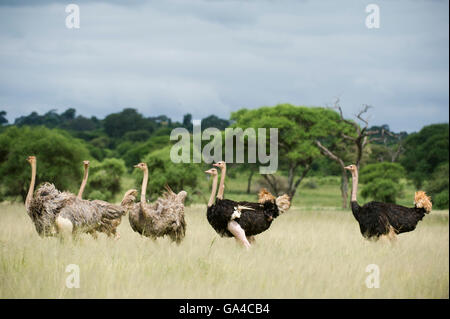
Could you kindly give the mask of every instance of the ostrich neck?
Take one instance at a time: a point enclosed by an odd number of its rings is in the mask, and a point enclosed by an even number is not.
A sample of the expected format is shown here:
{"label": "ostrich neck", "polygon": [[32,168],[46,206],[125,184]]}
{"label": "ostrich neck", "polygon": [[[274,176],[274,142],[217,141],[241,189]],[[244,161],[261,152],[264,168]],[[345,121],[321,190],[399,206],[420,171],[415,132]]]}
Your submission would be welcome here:
{"label": "ostrich neck", "polygon": [[208,207],[211,207],[213,205],[214,201],[214,199],[217,189],[218,176],[217,174],[213,176],[212,190],[211,195],[208,203]]}
{"label": "ostrich neck", "polygon": [[87,182],[88,176],[88,168],[86,165],[84,172],[84,174],[81,186],[80,187],[77,197],[78,199],[82,199],[82,196]]}
{"label": "ostrich neck", "polygon": [[352,201],[356,202],[357,200],[357,196],[358,178],[358,172],[356,169],[352,174],[352,190],[351,201],[354,202]]}
{"label": "ostrich neck", "polygon": [[28,212],[30,204],[33,194],[35,185],[36,171],[36,163],[33,162],[31,165],[31,169],[32,171],[31,176],[31,180],[28,192],[25,203],[26,209]]}
{"label": "ostrich neck", "polygon": [[226,167],[222,167],[224,168],[221,171],[221,178],[218,192],[217,197],[219,199],[223,199],[224,189],[224,184],[226,173]]}
{"label": "ostrich neck", "polygon": [[144,171],[143,182],[142,180],[141,195],[140,201],[141,207],[144,211],[145,210],[146,198],[146,190],[148,182],[148,168],[145,168]]}

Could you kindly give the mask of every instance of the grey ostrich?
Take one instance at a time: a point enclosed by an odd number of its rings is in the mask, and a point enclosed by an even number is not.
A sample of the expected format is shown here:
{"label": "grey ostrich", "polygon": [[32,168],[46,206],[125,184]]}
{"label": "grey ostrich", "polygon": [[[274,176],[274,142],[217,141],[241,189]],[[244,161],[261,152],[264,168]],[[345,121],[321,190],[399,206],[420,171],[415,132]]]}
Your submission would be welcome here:
{"label": "grey ostrich", "polygon": [[[89,233],[93,231],[108,219],[115,219],[123,215],[123,211],[111,211],[105,212],[92,205],[87,201],[77,199],[75,195],[68,192],[61,192],[52,184],[46,182],[34,192],[36,176],[36,156],[28,156],[28,162],[30,163],[32,172],[30,185],[26,199],[25,206],[28,214],[32,220],[38,233],[41,237],[48,236],[60,236],[62,239],[75,236],[81,233]],[[129,202],[131,199],[124,198],[125,203]],[[132,197],[132,193],[127,195]]]}
{"label": "grey ostrich", "polygon": [[[97,226],[90,234],[95,238],[97,238],[97,232],[101,232],[105,233],[109,237],[114,237],[116,240],[120,238],[120,234],[117,232],[117,228],[120,224],[123,216],[132,205],[137,194],[137,190],[132,189],[127,191],[122,201],[120,206],[109,203],[105,201],[99,200],[95,200],[89,201],[90,205],[95,206],[96,210],[100,210],[105,217],[102,217],[102,223]],[[83,178],[77,197],[78,200],[82,200],[82,196],[87,183],[89,167],[90,162],[86,160],[87,161],[83,161],[84,169],[84,174]],[[112,219],[108,217],[111,213],[116,213],[120,214],[121,211],[122,213],[118,218]]]}
{"label": "grey ostrich", "polygon": [[144,236],[154,239],[168,235],[172,240],[178,244],[182,241],[185,235],[186,227],[186,223],[184,217],[184,201],[187,195],[186,191],[182,191],[176,194],[168,187],[164,194],[153,203],[146,203],[146,191],[148,180],[148,168],[146,163],[139,163],[133,167],[141,169],[144,175],[143,177],[140,202],[135,204],[129,211],[129,221],[133,230]]}

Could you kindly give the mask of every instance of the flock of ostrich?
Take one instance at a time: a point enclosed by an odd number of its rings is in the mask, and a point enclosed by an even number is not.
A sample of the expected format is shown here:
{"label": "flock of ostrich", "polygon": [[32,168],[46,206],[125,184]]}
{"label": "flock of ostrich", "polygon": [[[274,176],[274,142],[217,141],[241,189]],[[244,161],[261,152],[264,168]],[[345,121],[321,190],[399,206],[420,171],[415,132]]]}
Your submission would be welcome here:
{"label": "flock of ostrich", "polygon": [[[126,192],[119,206],[100,200],[84,200],[83,194],[88,178],[89,161],[84,161],[84,174],[78,195],[57,190],[53,184],[45,182],[35,192],[36,172],[36,156],[29,156],[27,160],[31,166],[31,181],[25,203],[26,210],[40,236],[56,236],[62,239],[73,238],[82,233],[87,233],[97,238],[97,233],[105,233],[109,238],[119,239],[120,235],[117,230],[123,216],[128,213],[130,227],[140,235],[154,239],[166,236],[178,244],[184,239],[186,232],[186,222],[184,216],[184,202],[187,195],[185,191],[174,193],[168,185],[165,192],[153,203],[147,202],[146,195],[149,173],[146,163],[140,163],[134,166],[143,172],[140,201],[135,203],[138,192],[135,188]],[[261,189],[258,195],[258,202],[236,201],[224,198],[226,170],[226,163],[221,161],[212,165],[221,169],[221,178],[218,186],[218,171],[215,167],[204,172],[213,176],[211,193],[207,206],[206,218],[213,229],[222,237],[233,237],[248,250],[255,240],[255,236],[269,229],[274,219],[289,209],[291,204],[289,195],[275,197],[265,189]],[[361,234],[366,238],[374,240],[385,238],[391,241],[395,240],[397,234],[414,230],[418,222],[431,211],[432,205],[430,198],[422,191],[415,192],[414,207],[410,208],[394,204],[373,201],[361,206],[357,203],[358,168],[354,165],[350,165],[345,168],[352,173],[352,186],[351,205],[353,214],[360,227]]]}

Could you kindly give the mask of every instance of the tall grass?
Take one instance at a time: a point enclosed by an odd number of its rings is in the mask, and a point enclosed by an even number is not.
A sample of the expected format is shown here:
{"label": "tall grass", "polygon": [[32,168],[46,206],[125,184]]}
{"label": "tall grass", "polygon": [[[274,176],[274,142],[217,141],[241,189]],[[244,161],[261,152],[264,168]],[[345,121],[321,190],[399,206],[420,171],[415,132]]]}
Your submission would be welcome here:
{"label": "tall grass", "polygon": [[[402,234],[395,245],[381,242],[374,243],[364,240],[359,232],[359,227],[350,212],[330,208],[310,209],[297,206],[275,220],[269,231],[257,236],[257,241],[250,251],[245,251],[232,239],[218,237],[206,221],[204,205],[192,205],[186,209],[187,229],[186,239],[179,245],[173,244],[166,238],[155,241],[142,237],[132,231],[126,217],[119,228],[121,239],[113,242],[102,235],[97,241],[86,235],[76,242],[60,243],[56,238],[39,238],[22,205],[0,204],[0,298],[449,298],[449,242],[448,211],[434,211],[425,217],[414,232]],[[66,288],[65,281],[69,274],[64,271],[69,263],[80,266],[80,288]],[[367,288],[365,282],[367,276],[366,267],[370,264],[377,264],[380,270],[380,288]]]}

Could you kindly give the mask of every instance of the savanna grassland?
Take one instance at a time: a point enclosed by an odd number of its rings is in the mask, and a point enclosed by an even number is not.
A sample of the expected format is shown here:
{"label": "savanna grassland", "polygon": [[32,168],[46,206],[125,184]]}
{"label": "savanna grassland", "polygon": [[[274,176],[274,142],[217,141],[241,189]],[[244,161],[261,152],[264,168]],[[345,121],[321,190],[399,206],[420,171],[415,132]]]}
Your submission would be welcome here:
{"label": "savanna grassland", "polygon": [[[329,184],[311,188],[300,188],[293,207],[285,214],[276,219],[269,231],[257,236],[257,243],[247,252],[233,240],[220,238],[206,222],[206,204],[192,204],[186,208],[187,233],[183,242],[178,246],[165,238],[154,241],[132,232],[126,216],[119,228],[121,238],[117,241],[109,240],[102,234],[97,241],[84,234],[79,241],[62,243],[54,238],[39,238],[22,204],[0,204],[0,298],[449,298],[449,242],[448,211],[433,211],[420,222],[414,232],[402,234],[394,245],[383,242],[371,242],[363,239],[350,210],[340,210],[338,186]],[[80,288],[67,288],[65,282],[68,275],[65,271],[68,264],[77,264],[80,268]],[[366,267],[370,264],[378,264],[380,272],[380,288],[368,289],[365,283],[368,274]],[[408,186],[400,203],[410,206],[413,198],[413,189]],[[229,197],[234,198],[243,192],[229,179]],[[206,192],[198,197],[207,196]]]}

